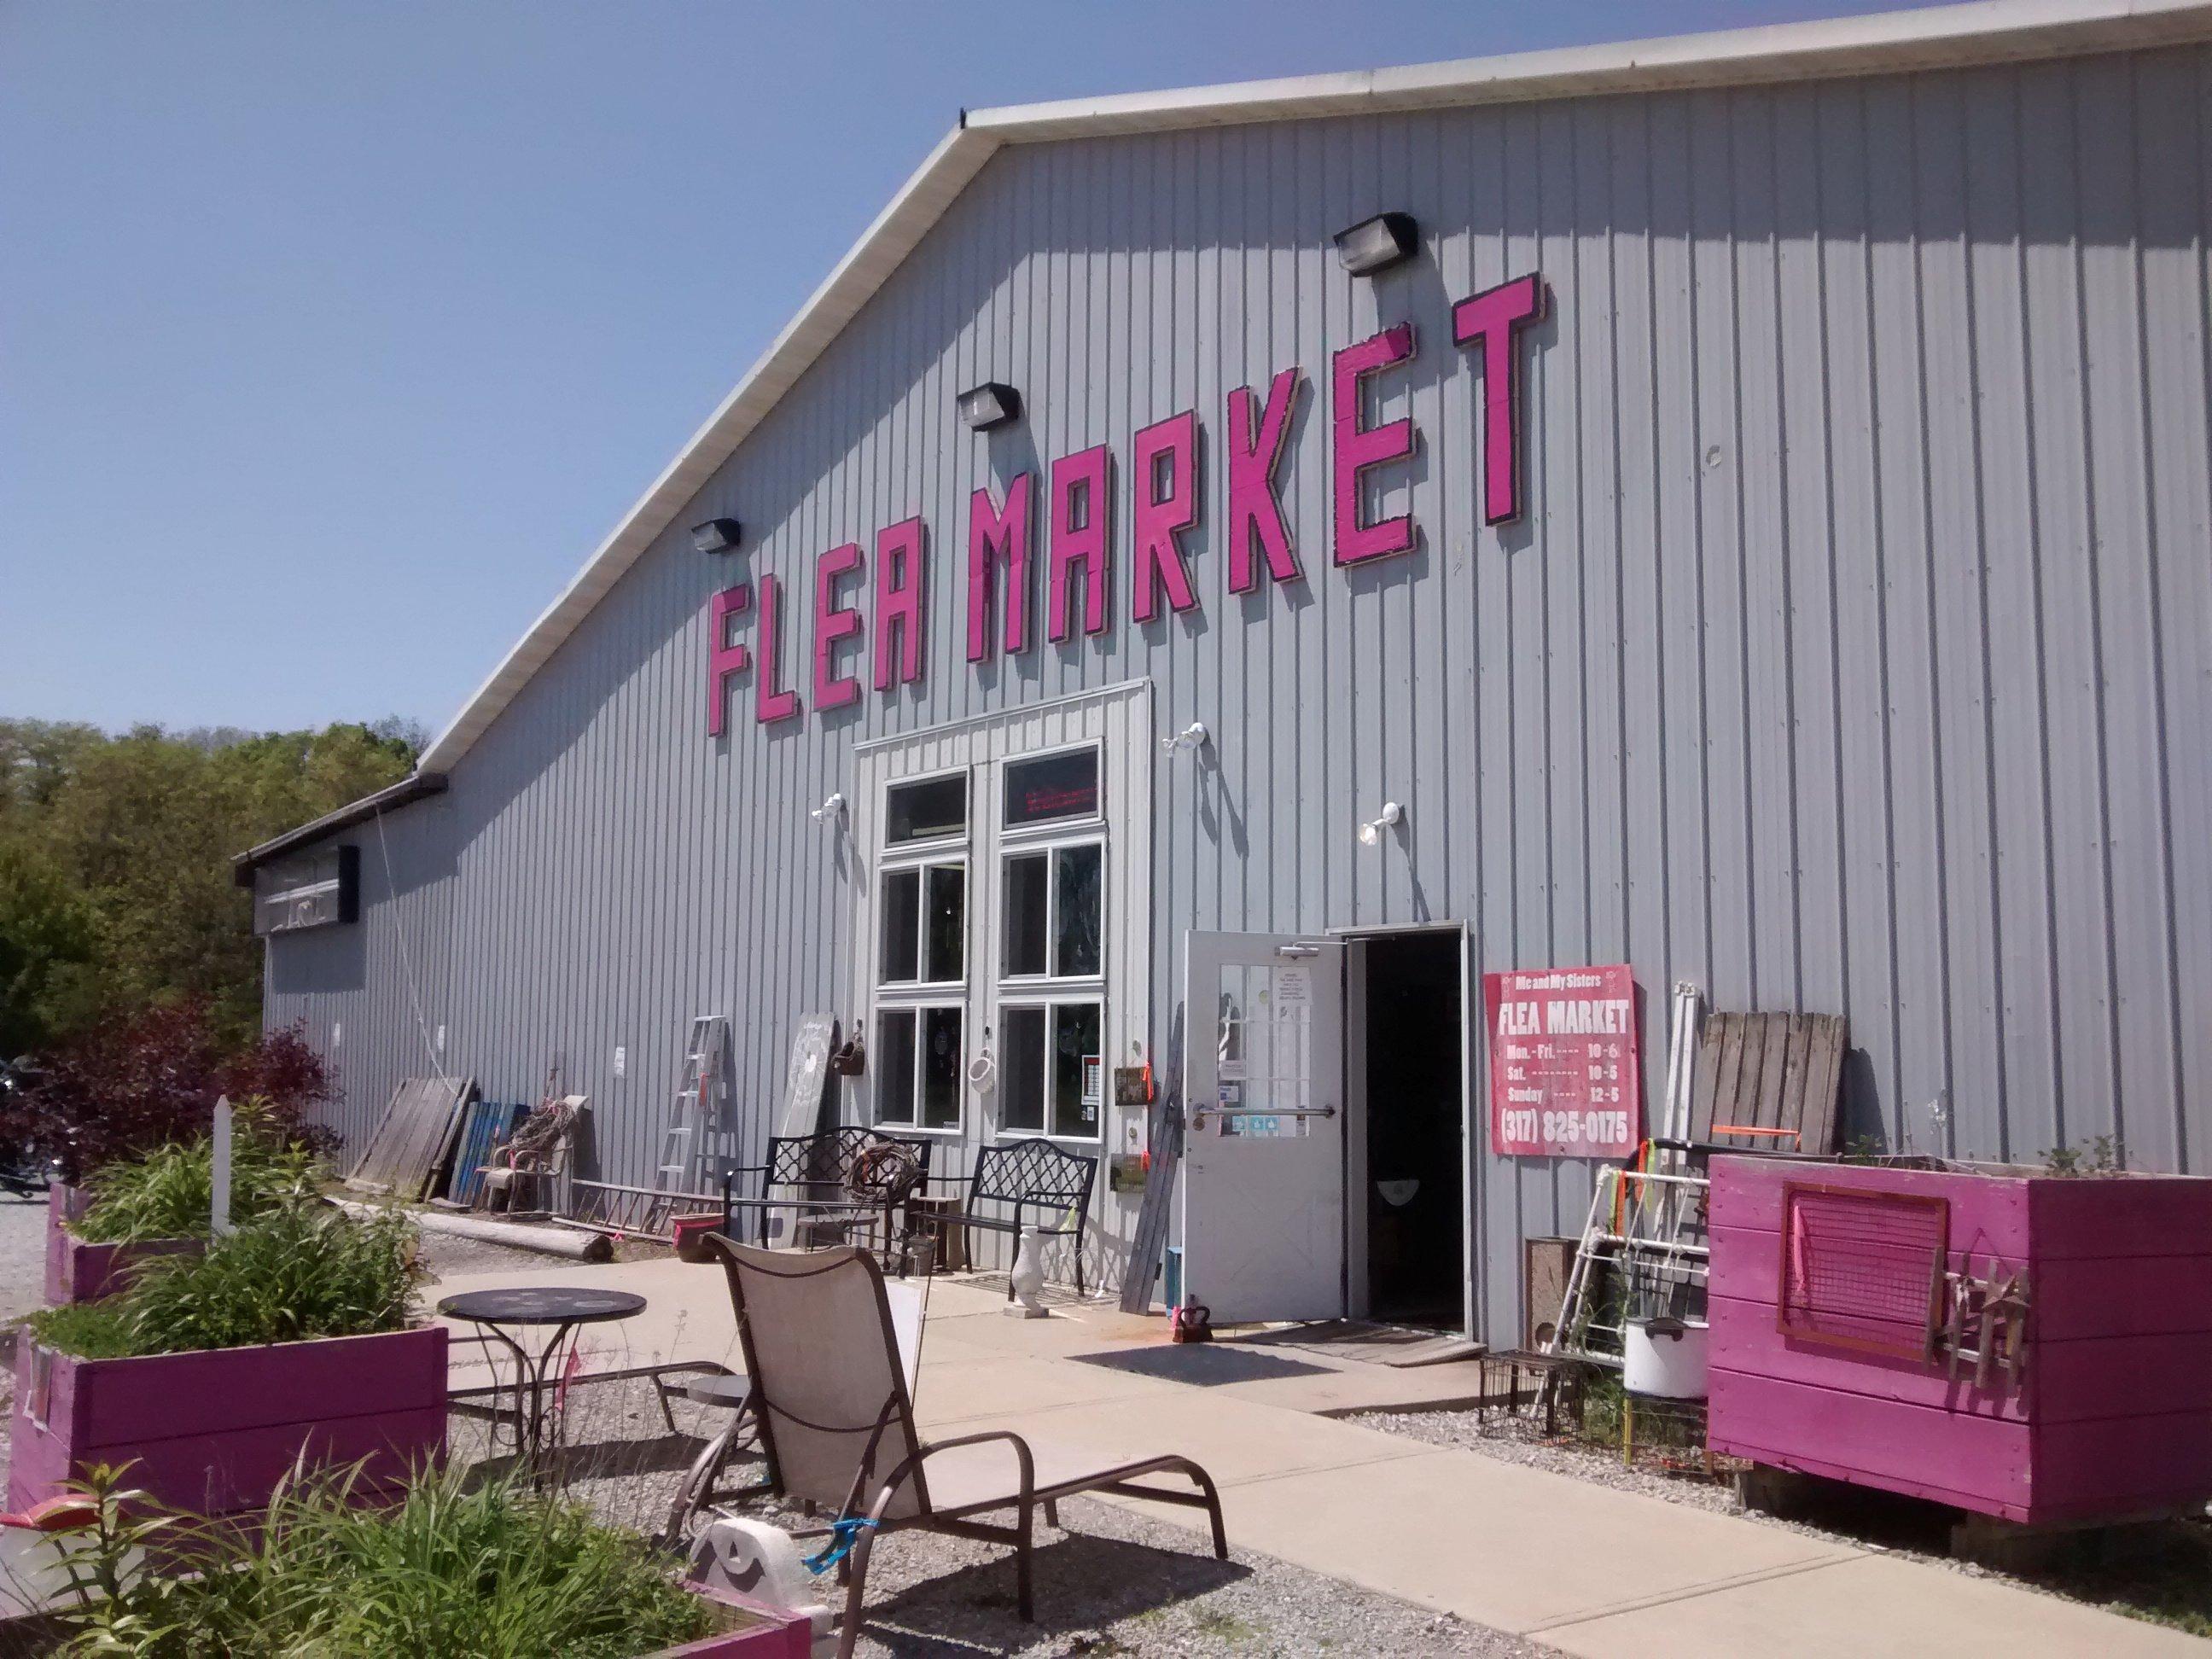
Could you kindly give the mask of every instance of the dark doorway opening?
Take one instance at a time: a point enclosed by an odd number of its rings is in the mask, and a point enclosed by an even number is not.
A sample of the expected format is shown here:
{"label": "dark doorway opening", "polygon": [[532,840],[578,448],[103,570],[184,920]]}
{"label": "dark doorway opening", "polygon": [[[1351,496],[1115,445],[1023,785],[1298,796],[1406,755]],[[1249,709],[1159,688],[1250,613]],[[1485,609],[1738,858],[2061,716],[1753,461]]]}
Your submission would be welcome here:
{"label": "dark doorway opening", "polygon": [[1465,1038],[1461,933],[1455,929],[1380,935],[1367,939],[1365,1038],[1368,1303],[1370,1318],[1455,1331],[1462,1326],[1465,1278],[1463,1202],[1468,1158],[1462,1141],[1462,1058]]}

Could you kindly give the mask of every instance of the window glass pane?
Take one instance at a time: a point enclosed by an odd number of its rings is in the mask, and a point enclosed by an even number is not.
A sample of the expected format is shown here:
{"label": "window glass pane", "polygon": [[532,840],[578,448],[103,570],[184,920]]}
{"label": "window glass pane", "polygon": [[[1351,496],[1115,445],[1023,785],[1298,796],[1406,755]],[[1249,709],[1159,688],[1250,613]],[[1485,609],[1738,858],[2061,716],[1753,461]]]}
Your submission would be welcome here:
{"label": "window glass pane", "polygon": [[877,1018],[876,1054],[872,1061],[876,1075],[876,1114],[878,1121],[898,1123],[913,1122],[915,1064],[915,1015],[912,1010],[883,1010]]}
{"label": "window glass pane", "polygon": [[891,787],[887,792],[885,841],[892,844],[963,833],[967,824],[967,775],[957,774],[945,777]]}
{"label": "window glass pane", "polygon": [[1004,1042],[998,1082],[1002,1128],[1035,1133],[1044,1128],[1045,1048],[1047,1010],[1042,1007],[1018,1007],[1003,1011]]}
{"label": "window glass pane", "polygon": [[933,1007],[919,1011],[922,1034],[921,1124],[931,1127],[953,1127],[958,1124],[964,1060],[961,1039],[963,1012],[959,1007]]}
{"label": "window glass pane", "polygon": [[1052,1133],[1073,1137],[1091,1137],[1097,1134],[1103,1082],[1099,1004],[1059,1005],[1053,1009],[1053,1042],[1051,1087]]}
{"label": "window glass pane", "polygon": [[910,981],[917,976],[921,927],[919,871],[903,871],[887,873],[882,880],[879,972],[879,982]]}
{"label": "window glass pane", "polygon": [[1005,975],[1043,975],[1048,969],[1047,901],[1049,856],[1042,852],[1011,856],[1005,860],[1004,927]]}
{"label": "window glass pane", "polygon": [[927,869],[927,951],[924,977],[933,982],[956,981],[964,977],[964,866],[940,866]]}
{"label": "window glass pane", "polygon": [[1101,972],[1103,848],[1095,844],[1057,849],[1054,856],[1057,904],[1053,952],[1054,974],[1064,976],[1096,975]]}
{"label": "window glass pane", "polygon": [[1083,748],[1030,760],[1010,762],[1006,768],[1004,822],[1010,828],[1068,818],[1096,816],[1099,809],[1098,755],[1095,748]]}

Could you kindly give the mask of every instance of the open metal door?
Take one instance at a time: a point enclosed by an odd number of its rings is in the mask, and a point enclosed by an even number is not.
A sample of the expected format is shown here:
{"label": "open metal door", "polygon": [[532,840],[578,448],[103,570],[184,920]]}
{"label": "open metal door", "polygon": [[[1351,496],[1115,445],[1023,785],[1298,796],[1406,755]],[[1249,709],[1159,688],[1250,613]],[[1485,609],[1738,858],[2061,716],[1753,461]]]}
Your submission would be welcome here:
{"label": "open metal door", "polygon": [[1340,941],[1310,937],[1192,933],[1186,936],[1186,1099],[1188,1121],[1182,1185],[1184,1294],[1208,1307],[1215,1323],[1334,1318],[1344,1316],[1345,1117],[1342,1109],[1345,946]]}

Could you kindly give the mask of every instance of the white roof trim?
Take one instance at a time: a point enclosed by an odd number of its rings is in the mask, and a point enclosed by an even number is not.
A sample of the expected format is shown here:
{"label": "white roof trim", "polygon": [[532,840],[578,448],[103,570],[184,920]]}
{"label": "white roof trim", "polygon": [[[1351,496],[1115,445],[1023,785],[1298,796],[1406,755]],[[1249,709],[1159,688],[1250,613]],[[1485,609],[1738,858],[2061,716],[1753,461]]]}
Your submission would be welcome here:
{"label": "white roof trim", "polygon": [[2170,44],[2212,38],[2212,0],[1981,0],[1980,3],[1401,68],[998,108],[973,113],[941,141],[721,404],[420,758],[422,771],[448,771],[898,267],[1000,146],[1077,137],[1572,96],[1928,69]]}

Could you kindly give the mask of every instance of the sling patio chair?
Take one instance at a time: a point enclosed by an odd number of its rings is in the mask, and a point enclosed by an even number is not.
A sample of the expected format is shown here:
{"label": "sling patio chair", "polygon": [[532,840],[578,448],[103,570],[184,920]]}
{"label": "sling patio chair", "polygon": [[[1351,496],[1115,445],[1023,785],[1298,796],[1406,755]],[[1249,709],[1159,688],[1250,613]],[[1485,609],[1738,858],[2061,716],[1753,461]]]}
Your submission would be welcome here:
{"label": "sling patio chair", "polygon": [[[726,1267],[769,1481],[781,1498],[823,1508],[839,1518],[829,1530],[838,1546],[848,1545],[846,1606],[838,1653],[846,1659],[858,1638],[869,1553],[877,1534],[920,1528],[1014,1547],[1020,1616],[1033,1620],[1032,1559],[1035,1516],[1057,1526],[1057,1499],[1081,1493],[1102,1492],[1206,1509],[1217,1558],[1229,1554],[1214,1480],[1194,1461],[1176,1455],[1155,1455],[1100,1469],[1079,1455],[1000,1430],[929,1443],[920,1438],[898,1335],[881,1269],[865,1249],[851,1245],[811,1251],[773,1251],[717,1237],[712,1241]],[[1161,1472],[1187,1476],[1195,1492],[1137,1484],[1137,1477]],[[1011,1510],[1012,1524],[978,1518]]]}

